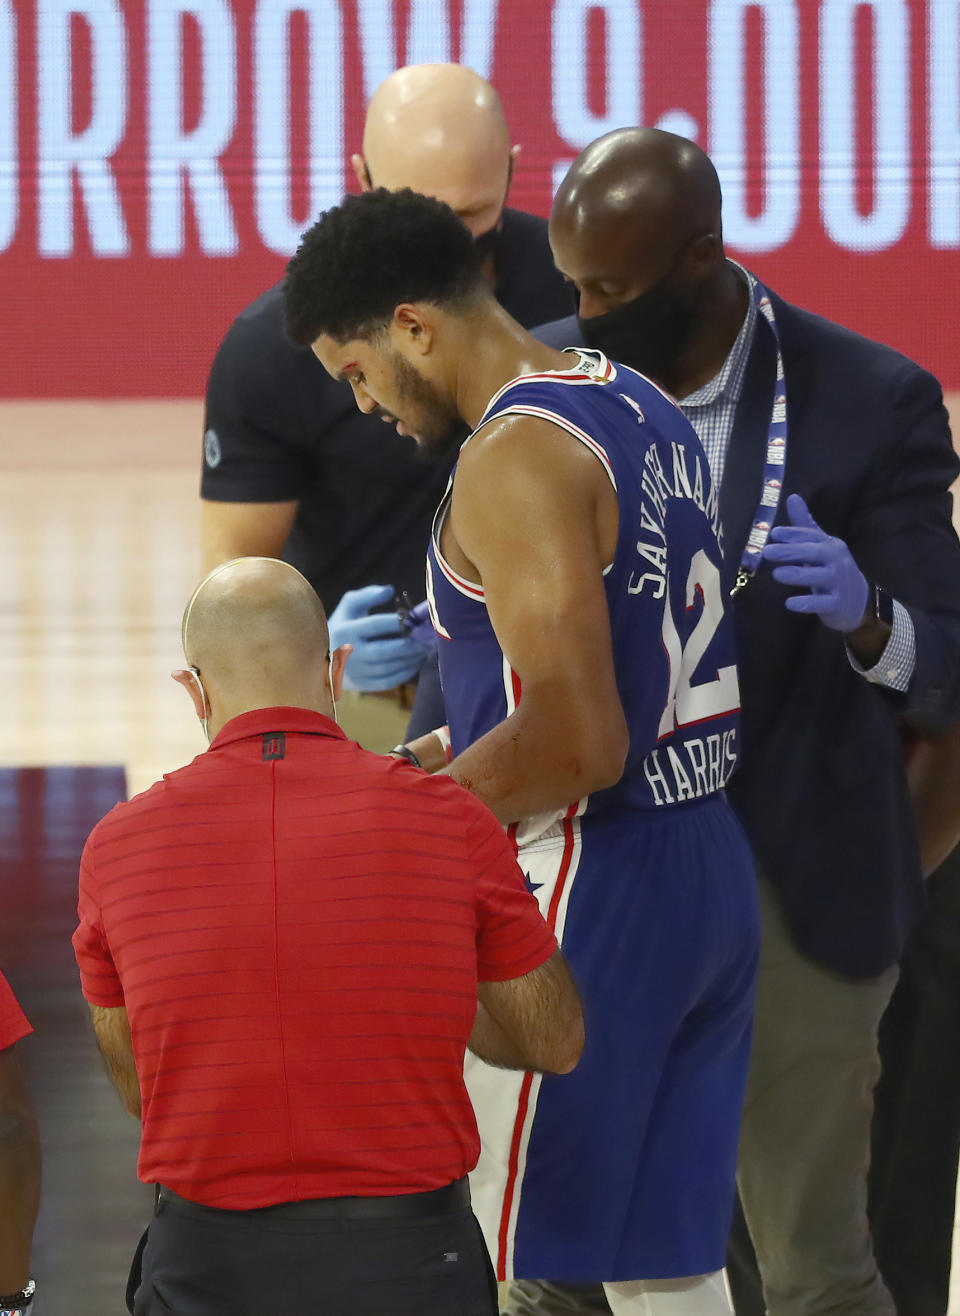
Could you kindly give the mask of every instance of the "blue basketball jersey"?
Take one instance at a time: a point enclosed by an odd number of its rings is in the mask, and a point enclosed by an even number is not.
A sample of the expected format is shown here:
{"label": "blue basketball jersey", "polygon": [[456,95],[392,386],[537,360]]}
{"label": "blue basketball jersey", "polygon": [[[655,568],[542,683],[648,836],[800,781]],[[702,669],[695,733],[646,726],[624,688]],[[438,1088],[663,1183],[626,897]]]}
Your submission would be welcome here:
{"label": "blue basketball jersey", "polygon": [[[647,378],[594,352],[578,352],[567,370],[522,376],[503,387],[491,401],[477,429],[496,417],[513,413],[548,420],[586,446],[599,460],[618,497],[619,527],[615,556],[604,572],[617,684],[631,740],[623,776],[615,786],[568,805],[568,818],[613,808],[658,811],[705,798],[721,790],[736,765],[739,701],[732,618],[721,588],[722,547],[717,496],[700,441],[675,402]],[[440,668],[454,752],[458,753],[506,718],[522,697],[522,682],[502,650],[488,618],[482,586],[462,578],[443,559],[439,540],[452,495],[449,487],[436,515],[428,554],[427,583],[432,619],[439,636]],[[562,813],[528,820],[517,839],[521,844],[544,832]]]}

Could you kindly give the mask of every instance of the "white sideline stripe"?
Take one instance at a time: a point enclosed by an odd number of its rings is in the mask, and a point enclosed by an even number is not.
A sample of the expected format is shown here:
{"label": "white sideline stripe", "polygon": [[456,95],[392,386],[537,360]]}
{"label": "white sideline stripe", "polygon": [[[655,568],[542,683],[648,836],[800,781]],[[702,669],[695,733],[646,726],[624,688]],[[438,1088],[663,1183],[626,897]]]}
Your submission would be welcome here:
{"label": "white sideline stripe", "polygon": [[[520,1206],[529,1144],[541,1086],[541,1076],[537,1075],[531,1088],[527,1114],[521,1134],[518,1158],[518,1166],[506,1239],[505,1272],[508,1278],[514,1278],[513,1269],[516,1229]],[[570,821],[573,838],[573,846],[562,895],[558,906],[554,931],[561,946],[570,896],[578,870],[581,853],[581,830],[579,818]],[[563,857],[565,837],[561,837],[558,844],[558,852],[543,851],[544,859],[555,858],[553,882],[544,883],[536,893],[542,912],[546,915],[555,887]],[[536,881],[535,865],[531,863],[531,874]],[[539,899],[542,893],[548,893],[543,900]]]}
{"label": "white sideline stripe", "polygon": [[[469,1093],[475,1109],[481,1137],[481,1157],[470,1179],[475,1211],[480,1221],[495,1268],[499,1259],[499,1228],[508,1177],[510,1150],[517,1115],[523,1075],[504,1072],[468,1056],[466,1072]],[[507,1279],[514,1278],[514,1248],[528,1151],[542,1080],[537,1074],[532,1083],[518,1150],[517,1172],[507,1229],[504,1268]],[[560,873],[564,850],[564,837],[561,833],[554,844],[546,845],[541,841],[528,861],[534,882],[544,881],[535,894],[542,913],[546,916]],[[575,817],[568,824],[572,831],[573,845],[563,891],[556,913],[555,930],[558,941],[562,942],[570,896],[577,875],[582,848],[580,821]],[[524,856],[521,850],[520,861],[523,867]]]}
{"label": "white sideline stripe", "polygon": [[483,587],[467,580],[458,574],[445,560],[440,549],[440,533],[450,506],[449,501],[441,504],[436,515],[433,537],[433,545],[436,558],[442,572],[452,586],[462,594],[474,601],[483,602],[485,597]]}

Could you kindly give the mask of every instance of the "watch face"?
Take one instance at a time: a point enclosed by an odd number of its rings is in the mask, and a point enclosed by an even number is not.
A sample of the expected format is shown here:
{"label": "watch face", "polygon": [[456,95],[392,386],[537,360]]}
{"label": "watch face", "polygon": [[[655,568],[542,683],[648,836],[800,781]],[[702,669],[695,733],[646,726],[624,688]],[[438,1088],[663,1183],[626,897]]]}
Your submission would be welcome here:
{"label": "watch face", "polygon": [[893,600],[890,594],[880,586],[876,586],[874,592],[874,611],[877,621],[889,626],[893,625]]}

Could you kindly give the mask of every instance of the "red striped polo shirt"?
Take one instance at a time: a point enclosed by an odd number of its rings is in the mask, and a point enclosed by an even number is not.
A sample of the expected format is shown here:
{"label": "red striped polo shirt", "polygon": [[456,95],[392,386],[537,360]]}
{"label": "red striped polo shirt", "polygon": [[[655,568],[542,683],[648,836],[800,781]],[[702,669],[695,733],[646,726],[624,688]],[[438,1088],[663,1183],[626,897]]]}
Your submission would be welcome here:
{"label": "red striped polo shirt", "polygon": [[86,1000],[104,1007],[127,1006],[144,1111],[138,1174],[203,1204],[238,1209],[325,1196],[395,1194],[437,1188],[467,1173],[479,1157],[478,1133],[462,1075],[465,1046],[475,1017],[477,981],[515,978],[543,964],[556,947],[501,827],[482,804],[450,780],[359,748],[328,718],[307,710],[276,708],[249,712],[227,723],[206,753],[107,815],[92,832],[82,856],[76,951]]}
{"label": "red striped polo shirt", "polygon": [[33,1031],[12,990],[2,973],[0,973],[0,1051],[7,1049]]}

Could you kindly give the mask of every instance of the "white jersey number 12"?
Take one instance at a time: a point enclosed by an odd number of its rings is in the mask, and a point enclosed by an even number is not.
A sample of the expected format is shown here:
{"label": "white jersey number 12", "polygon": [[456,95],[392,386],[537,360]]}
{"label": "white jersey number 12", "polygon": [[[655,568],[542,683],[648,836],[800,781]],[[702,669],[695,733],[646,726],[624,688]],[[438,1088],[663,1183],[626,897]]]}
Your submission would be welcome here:
{"label": "white jersey number 12", "polygon": [[693,684],[692,679],[724,615],[720,572],[701,548],[692,558],[686,586],[686,607],[691,608],[698,590],[702,599],[702,613],[684,647],[681,642],[672,613],[668,577],[665,595],[662,636],[669,665],[669,687],[667,700],[658,729],[660,739],[670,734],[677,728],[704,721],[736,711],[740,705],[738,678],[735,664],[718,669],[715,679]]}

